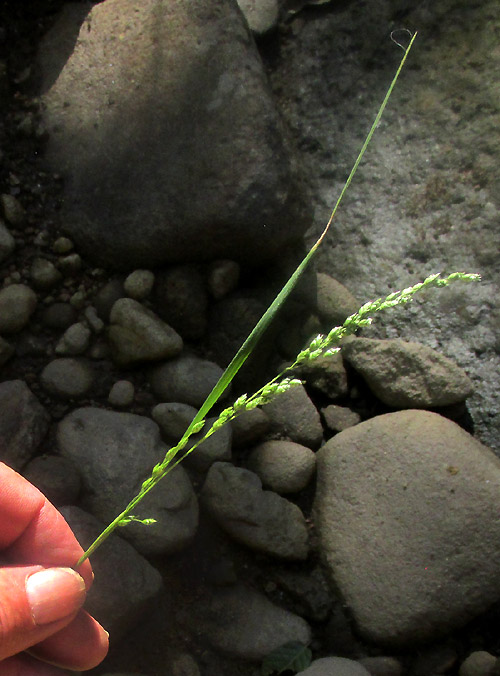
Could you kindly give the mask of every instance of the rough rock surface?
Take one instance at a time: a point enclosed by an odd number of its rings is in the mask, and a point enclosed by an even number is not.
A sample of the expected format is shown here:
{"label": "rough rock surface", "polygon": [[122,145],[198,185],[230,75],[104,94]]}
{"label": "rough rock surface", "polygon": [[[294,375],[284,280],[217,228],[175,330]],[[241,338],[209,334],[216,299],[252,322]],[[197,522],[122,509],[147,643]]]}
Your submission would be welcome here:
{"label": "rough rock surface", "polygon": [[315,522],[326,564],[361,633],[378,644],[403,645],[420,640],[432,639],[464,624],[500,598],[500,491],[500,462],[492,452],[451,421],[434,413],[410,410],[378,416],[338,434],[318,452],[318,477],[315,504]]}
{"label": "rough rock surface", "polygon": [[0,460],[18,470],[34,455],[48,430],[50,418],[47,412],[25,383],[19,380],[0,382]]}
{"label": "rough rock surface", "polygon": [[386,405],[396,408],[433,408],[462,402],[473,393],[473,384],[464,371],[451,360],[433,349],[417,343],[400,340],[379,340],[364,338],[356,338],[345,343],[342,350],[342,355],[363,377],[374,394]]}
{"label": "rough rock surface", "polygon": [[323,432],[319,414],[303,386],[296,386],[277,397],[265,407],[265,412],[269,418],[273,427],[285,434],[293,441],[313,449],[317,448],[321,443]]}
{"label": "rough rock surface", "polygon": [[[158,425],[148,418],[128,413],[120,413],[89,407],[74,410],[59,423],[57,434],[57,442],[62,455],[71,459],[80,468],[85,492],[84,501],[87,507],[95,517],[107,523],[113,519],[138,491],[143,480],[149,476],[154,465],[164,457],[167,448],[161,443]],[[139,551],[149,554],[168,553],[180,550],[190,542],[197,528],[198,518],[197,500],[185,470],[179,466],[173,470],[157,487],[146,496],[134,514],[140,518],[155,518],[157,523],[147,526],[132,523],[123,529],[123,536],[130,540]]]}
{"label": "rough rock surface", "polygon": [[258,476],[249,470],[234,467],[231,463],[216,462],[209,470],[201,493],[203,504],[223,529],[236,540],[252,548],[280,558],[295,560],[306,559],[309,551],[308,532],[304,516],[297,506],[271,491],[263,491],[261,482]]}
{"label": "rough rock surface", "polygon": [[214,647],[235,657],[258,662],[275,649],[289,641],[299,641],[306,644],[310,641],[311,632],[308,624],[300,617],[273,604],[264,595],[239,585],[231,588],[217,590],[207,599],[199,603],[194,614],[184,616],[184,621]]}
{"label": "rough rock surface", "polygon": [[[110,634],[117,639],[136,624],[142,615],[154,606],[155,599],[162,589],[163,582],[160,573],[128,543],[116,535],[111,535],[104,546],[92,555],[92,565],[96,579],[87,597],[86,610],[97,618]],[[73,530],[82,547],[88,547],[100,533],[105,525],[81,509],[72,506],[62,508],[61,512]]]}
{"label": "rough rock surface", "polygon": [[342,284],[328,274],[322,273],[317,273],[317,311],[323,321],[331,328],[342,324],[348,316],[356,312],[361,305],[348,289]]}
{"label": "rough rock surface", "polygon": [[138,5],[132,0],[109,0],[92,8],[76,3],[67,6],[60,21],[45,39],[40,58],[44,75],[44,122],[49,132],[48,159],[66,178],[65,225],[80,249],[93,259],[115,267],[155,267],[158,263],[227,257],[255,263],[271,256],[287,242],[301,236],[309,220],[284,139],[280,119],[269,94],[263,67],[245,22],[235,3],[224,0],[180,0],[174,3],[145,0]]}

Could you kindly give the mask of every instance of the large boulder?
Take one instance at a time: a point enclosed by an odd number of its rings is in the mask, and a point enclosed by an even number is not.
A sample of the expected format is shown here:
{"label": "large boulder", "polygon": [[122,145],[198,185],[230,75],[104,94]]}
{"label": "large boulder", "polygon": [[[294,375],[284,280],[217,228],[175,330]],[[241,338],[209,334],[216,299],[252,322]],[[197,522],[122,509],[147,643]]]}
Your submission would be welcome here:
{"label": "large boulder", "polygon": [[49,133],[47,156],[50,166],[65,176],[64,225],[81,250],[99,264],[124,268],[225,257],[253,264],[270,258],[287,243],[300,238],[309,223],[309,210],[304,199],[262,65],[248,28],[236,2],[229,0],[109,0],[95,6],[84,3],[69,3],[42,45],[40,56],[45,124]]}
{"label": "large boulder", "polygon": [[453,422],[435,413],[409,410],[382,415],[340,432],[317,453],[317,489],[314,510],[321,551],[329,573],[362,634],[373,642],[395,646],[434,639],[462,625],[488,608],[500,595],[500,460],[488,449]]}

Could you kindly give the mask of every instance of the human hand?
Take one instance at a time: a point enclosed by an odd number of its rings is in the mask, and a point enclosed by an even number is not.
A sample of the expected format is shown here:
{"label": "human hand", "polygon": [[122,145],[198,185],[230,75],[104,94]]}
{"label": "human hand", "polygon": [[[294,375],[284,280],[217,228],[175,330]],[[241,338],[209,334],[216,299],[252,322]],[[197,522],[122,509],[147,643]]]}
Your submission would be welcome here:
{"label": "human hand", "polygon": [[94,578],[89,560],[84,562],[77,573],[71,569],[83,552],[70,528],[56,508],[31,484],[9,467],[0,462],[0,676],[62,676],[66,669],[77,671],[91,669],[104,659],[108,648],[107,634],[97,621],[81,608]]}

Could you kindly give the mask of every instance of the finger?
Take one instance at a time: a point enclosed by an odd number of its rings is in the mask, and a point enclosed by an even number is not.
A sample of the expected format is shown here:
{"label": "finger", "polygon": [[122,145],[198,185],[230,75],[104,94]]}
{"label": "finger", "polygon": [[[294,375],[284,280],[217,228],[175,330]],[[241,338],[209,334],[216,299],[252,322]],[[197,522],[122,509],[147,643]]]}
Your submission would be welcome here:
{"label": "finger", "polygon": [[[82,549],[65,520],[52,504],[33,486],[16,472],[4,464],[0,462],[0,520],[2,527],[0,534],[0,550],[3,556],[13,563],[39,564],[45,567],[73,567],[83,553]],[[87,559],[78,571],[84,579],[88,590],[92,583],[92,572],[90,564]]]}
{"label": "finger", "polygon": [[40,659],[74,671],[83,671],[91,669],[98,665],[106,656],[108,649],[108,635],[98,622],[82,609],[70,624],[57,633],[44,640],[29,650],[30,654]]}
{"label": "finger", "polygon": [[65,568],[44,569],[40,566],[13,566],[0,568],[0,660],[19,653],[41,641],[69,624],[83,603],[86,595],[84,581],[75,571]]}
{"label": "finger", "polygon": [[70,672],[51,665],[40,662],[40,661],[25,654],[6,659],[0,663],[0,676],[70,676]]}

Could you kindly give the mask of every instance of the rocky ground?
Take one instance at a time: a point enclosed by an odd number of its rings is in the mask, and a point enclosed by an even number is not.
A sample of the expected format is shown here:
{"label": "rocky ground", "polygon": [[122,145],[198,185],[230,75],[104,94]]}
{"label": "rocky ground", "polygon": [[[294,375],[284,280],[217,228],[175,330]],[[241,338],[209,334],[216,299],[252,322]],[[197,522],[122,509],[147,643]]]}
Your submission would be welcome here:
{"label": "rocky ground", "polygon": [[[251,130],[245,134],[249,158],[276,191],[222,193],[221,201],[251,213],[256,203],[280,237],[286,236],[278,212],[283,204],[300,229],[309,209],[314,212],[307,240],[321,230],[401,57],[389,33],[404,26],[420,34],[363,166],[318,258],[317,268],[235,389],[250,387],[292,356],[308,334],[342,321],[360,302],[412,284],[433,272],[461,270],[481,273],[482,284],[430,291],[413,305],[383,317],[335,357],[302,374],[308,384],[223,430],[166,481],[138,514],[157,517],[157,527],[131,526],[95,557],[96,583],[89,607],[112,631],[110,658],[91,673],[154,676],[257,676],[264,656],[289,639],[310,645],[315,661],[307,675],[434,676],[441,673],[483,676],[499,673],[499,586],[499,462],[489,448],[498,453],[499,274],[498,91],[500,13],[494,0],[479,3],[442,1],[411,6],[406,2],[284,3],[279,21],[265,2],[254,27],[272,25],[270,32],[256,36],[261,62],[248,46],[256,109],[267,136],[252,158]],[[3,2],[0,26],[0,191],[2,195],[0,245],[1,458],[23,472],[59,506],[83,543],[88,543],[131,496],[140,481],[185,428],[230,357],[265,308],[289,264],[250,269],[241,250],[258,259],[260,248],[237,239],[222,259],[217,245],[204,263],[157,262],[155,247],[122,248],[122,242],[78,245],[81,224],[68,222],[68,191],[77,189],[53,165],[58,129],[51,130],[50,99],[41,102],[39,45],[69,2]],[[208,181],[201,202],[188,205],[193,222],[212,217],[207,199],[216,185],[202,170],[195,181]],[[140,219],[157,198],[153,179],[141,187]],[[294,200],[280,198],[287,179],[298,185]],[[106,255],[124,257],[120,273],[105,263]],[[88,168],[91,155],[74,154],[76,170]],[[130,207],[122,184],[106,186]],[[245,163],[235,161],[231,171],[245,177]],[[290,133],[281,144],[280,115]],[[88,31],[97,40],[100,30],[89,20]],[[220,233],[229,242],[227,226],[221,216]],[[228,120],[217,121],[223,139]],[[222,166],[220,184],[232,178]],[[273,95],[263,86],[267,74]],[[417,343],[386,341],[398,337]]]}

